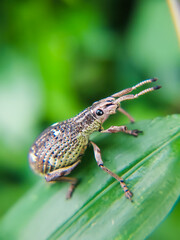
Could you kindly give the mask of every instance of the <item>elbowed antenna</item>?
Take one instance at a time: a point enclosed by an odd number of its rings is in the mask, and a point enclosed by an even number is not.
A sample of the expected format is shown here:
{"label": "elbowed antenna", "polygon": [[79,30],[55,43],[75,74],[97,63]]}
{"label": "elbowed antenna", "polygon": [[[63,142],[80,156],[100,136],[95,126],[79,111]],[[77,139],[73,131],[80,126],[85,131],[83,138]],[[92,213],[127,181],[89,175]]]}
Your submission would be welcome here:
{"label": "elbowed antenna", "polygon": [[154,82],[158,80],[158,78],[151,78],[153,79],[148,79],[141,82],[132,87],[133,91],[134,90],[137,88],[142,86],[142,85]]}
{"label": "elbowed antenna", "polygon": [[149,79],[141,82],[134,86],[130,88],[128,88],[120,92],[113,95],[111,96],[116,97],[120,97],[113,102],[118,103],[119,103],[123,101],[137,98],[140,96],[153,91],[161,88],[161,86],[157,86],[149,88],[146,89],[136,94],[130,94],[126,95],[124,94],[129,93],[131,92],[137,88],[140,87],[145,84],[157,81],[158,79],[156,78],[152,78],[154,79]]}
{"label": "elbowed antenna", "polygon": [[119,97],[131,92],[139,87],[140,87],[146,84],[154,82],[158,80],[158,78],[151,78],[153,79],[148,79],[141,82],[130,88],[125,89],[110,96],[115,97]]}

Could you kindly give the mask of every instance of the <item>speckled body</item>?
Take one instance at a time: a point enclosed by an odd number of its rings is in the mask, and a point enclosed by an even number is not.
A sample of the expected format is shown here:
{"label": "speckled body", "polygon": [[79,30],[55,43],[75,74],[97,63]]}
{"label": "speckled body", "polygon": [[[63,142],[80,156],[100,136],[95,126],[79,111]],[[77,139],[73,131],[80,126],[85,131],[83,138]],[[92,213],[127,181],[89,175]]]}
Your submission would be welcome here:
{"label": "speckled body", "polygon": [[58,169],[70,166],[75,162],[81,158],[87,147],[89,141],[89,137],[92,132],[101,130],[101,124],[93,115],[88,108],[87,108],[75,117],[61,122],[56,123],[52,125],[42,132],[42,134],[36,139],[34,143],[31,147],[29,153],[29,162],[32,169],[37,173],[42,174],[46,174]]}

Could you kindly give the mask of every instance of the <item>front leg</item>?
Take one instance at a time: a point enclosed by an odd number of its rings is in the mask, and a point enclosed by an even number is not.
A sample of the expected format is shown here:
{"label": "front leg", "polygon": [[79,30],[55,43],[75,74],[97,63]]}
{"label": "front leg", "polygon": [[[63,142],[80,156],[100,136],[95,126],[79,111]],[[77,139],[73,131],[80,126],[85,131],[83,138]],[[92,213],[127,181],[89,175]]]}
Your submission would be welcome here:
{"label": "front leg", "polygon": [[123,132],[127,134],[129,134],[133,136],[137,137],[139,133],[142,133],[142,131],[136,129],[132,130],[127,130],[129,129],[125,126],[112,126],[107,129],[100,132],[105,133],[114,133]]}
{"label": "front leg", "polygon": [[132,195],[132,193],[128,188],[123,179],[111,171],[106,167],[105,167],[103,162],[102,160],[101,153],[99,148],[96,144],[91,141],[91,143],[93,147],[95,158],[97,163],[99,167],[101,167],[102,170],[106,172],[118,181],[123,189],[125,193],[126,198],[128,198],[131,202],[132,200],[133,193]]}

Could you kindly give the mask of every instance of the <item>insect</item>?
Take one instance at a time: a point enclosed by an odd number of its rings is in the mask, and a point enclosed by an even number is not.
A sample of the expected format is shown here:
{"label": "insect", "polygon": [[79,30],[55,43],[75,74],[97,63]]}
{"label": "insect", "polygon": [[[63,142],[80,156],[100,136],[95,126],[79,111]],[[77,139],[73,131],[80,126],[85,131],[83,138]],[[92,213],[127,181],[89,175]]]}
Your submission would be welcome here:
{"label": "insect", "polygon": [[111,114],[114,114],[118,111],[126,115],[132,123],[134,120],[125,110],[121,108],[121,102],[124,101],[138,98],[140,96],[152,91],[159,89],[162,86],[157,86],[145,89],[136,94],[129,94],[129,93],[145,84],[151,83],[157,81],[157,77],[143,81],[132,87],[125,89],[110,96],[94,103],[76,116],[64,121],[55,123],[42,132],[40,136],[35,141],[31,147],[29,153],[29,162],[33,171],[39,174],[44,175],[47,182],[56,181],[66,181],[70,183],[70,186],[66,198],[70,198],[78,182],[76,178],[67,177],[76,166],[81,162],[81,158],[90,142],[92,144],[96,161],[98,165],[101,169],[109,174],[119,182],[125,193],[125,196],[132,201],[132,197],[133,195],[126,185],[123,179],[111,171],[104,165],[99,147],[93,142],[89,141],[89,137],[93,132],[98,131],[102,133],[115,133],[122,132],[136,137],[142,132],[136,129],[130,130],[125,126],[112,126],[105,130],[103,129],[102,125]]}

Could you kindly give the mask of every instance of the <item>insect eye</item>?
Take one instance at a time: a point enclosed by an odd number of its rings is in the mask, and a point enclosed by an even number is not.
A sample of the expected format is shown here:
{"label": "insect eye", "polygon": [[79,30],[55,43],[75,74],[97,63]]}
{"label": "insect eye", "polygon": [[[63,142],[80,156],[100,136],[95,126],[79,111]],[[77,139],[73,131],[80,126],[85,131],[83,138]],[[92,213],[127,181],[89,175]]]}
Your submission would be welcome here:
{"label": "insect eye", "polygon": [[100,116],[104,114],[104,112],[100,109],[99,108],[96,112],[97,115]]}

